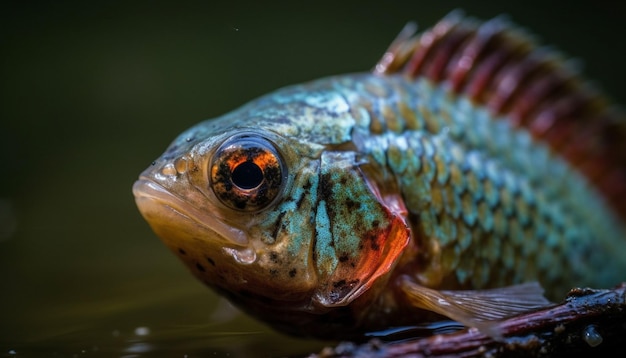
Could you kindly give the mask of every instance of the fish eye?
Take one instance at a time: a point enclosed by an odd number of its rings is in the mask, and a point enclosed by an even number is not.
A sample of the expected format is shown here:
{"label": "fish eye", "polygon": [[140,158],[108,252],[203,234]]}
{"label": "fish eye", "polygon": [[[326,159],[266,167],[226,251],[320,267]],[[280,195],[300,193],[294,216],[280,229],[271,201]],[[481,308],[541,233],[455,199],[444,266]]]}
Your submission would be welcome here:
{"label": "fish eye", "polygon": [[246,211],[253,211],[265,208],[278,196],[282,189],[285,172],[283,161],[274,145],[266,139],[255,135],[243,134],[229,139],[222,143],[212,157],[209,176],[210,185],[217,198],[225,205],[232,209]]}

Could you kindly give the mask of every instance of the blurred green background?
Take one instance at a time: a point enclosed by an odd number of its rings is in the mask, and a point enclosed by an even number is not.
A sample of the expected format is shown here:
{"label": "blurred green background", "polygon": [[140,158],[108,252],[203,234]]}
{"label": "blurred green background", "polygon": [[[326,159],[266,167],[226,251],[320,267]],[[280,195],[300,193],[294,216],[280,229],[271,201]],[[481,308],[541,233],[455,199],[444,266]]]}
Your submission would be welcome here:
{"label": "blurred green background", "polygon": [[319,350],[323,343],[293,339],[280,335],[236,312],[195,280],[155,236],[136,210],[130,187],[135,179],[178,133],[202,119],[217,116],[277,87],[335,74],[370,70],[406,21],[415,20],[425,29],[456,7],[482,19],[507,12],[515,22],[533,31],[544,44],[552,44],[567,54],[583,60],[585,73],[620,103],[625,103],[626,8],[609,1],[564,2],[530,1],[375,1],[224,2],[90,1],[5,1],[0,7],[0,329],[0,356],[34,357],[121,356],[298,356]]}

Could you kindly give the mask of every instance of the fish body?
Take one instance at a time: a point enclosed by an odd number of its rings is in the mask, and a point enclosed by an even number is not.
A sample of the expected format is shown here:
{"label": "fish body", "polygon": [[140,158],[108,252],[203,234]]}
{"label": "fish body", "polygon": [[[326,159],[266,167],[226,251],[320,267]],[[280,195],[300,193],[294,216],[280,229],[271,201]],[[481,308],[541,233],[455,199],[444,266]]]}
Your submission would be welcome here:
{"label": "fish body", "polygon": [[[612,286],[623,280],[626,269],[626,234],[620,213],[605,194],[607,190],[620,191],[619,185],[598,185],[602,178],[590,176],[582,164],[573,164],[559,147],[512,119],[510,110],[490,108],[486,89],[475,93],[488,99],[484,101],[455,88],[451,76],[440,78],[418,68],[419,55],[404,61],[408,40],[398,41],[374,72],[330,77],[278,90],[221,117],[204,121],[181,134],[158,160],[141,174],[133,189],[141,213],[164,243],[184,262],[196,277],[254,316],[287,333],[329,338],[354,337],[369,331],[439,319],[442,315],[489,330],[485,322],[550,303],[543,298],[540,284],[550,299],[561,297],[573,286]],[[399,60],[414,72],[390,70]],[[470,33],[461,20],[456,32]],[[453,57],[459,50],[444,52]]]}

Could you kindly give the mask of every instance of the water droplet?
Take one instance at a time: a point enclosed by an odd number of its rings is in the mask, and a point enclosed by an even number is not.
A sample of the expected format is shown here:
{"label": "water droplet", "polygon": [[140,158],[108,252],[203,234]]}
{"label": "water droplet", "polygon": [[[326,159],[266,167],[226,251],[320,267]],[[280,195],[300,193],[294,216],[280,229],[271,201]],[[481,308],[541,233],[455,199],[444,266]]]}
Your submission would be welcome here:
{"label": "water droplet", "polygon": [[584,341],[592,347],[595,347],[602,343],[603,339],[601,335],[597,330],[597,327],[594,325],[588,325],[583,331],[583,335],[582,337]]}
{"label": "water droplet", "polygon": [[147,327],[137,327],[134,332],[136,336],[146,336],[150,334],[150,329]]}

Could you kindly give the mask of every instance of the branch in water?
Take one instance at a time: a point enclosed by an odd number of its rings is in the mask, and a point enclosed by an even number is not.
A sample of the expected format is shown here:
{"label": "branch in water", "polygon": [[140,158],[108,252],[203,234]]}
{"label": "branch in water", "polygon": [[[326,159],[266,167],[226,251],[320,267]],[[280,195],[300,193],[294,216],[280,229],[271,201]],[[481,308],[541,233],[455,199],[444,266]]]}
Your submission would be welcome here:
{"label": "branch in water", "polygon": [[623,340],[626,335],[626,282],[614,288],[602,290],[598,289],[578,288],[571,290],[564,301],[558,305],[509,318],[498,323],[498,327],[504,333],[504,337],[497,341],[473,328],[466,329],[453,333],[387,343],[375,339],[365,344],[343,343],[334,348],[329,347],[311,358],[364,357],[388,358],[393,357],[442,357],[544,357],[599,354],[603,356],[609,353],[623,349]]}

